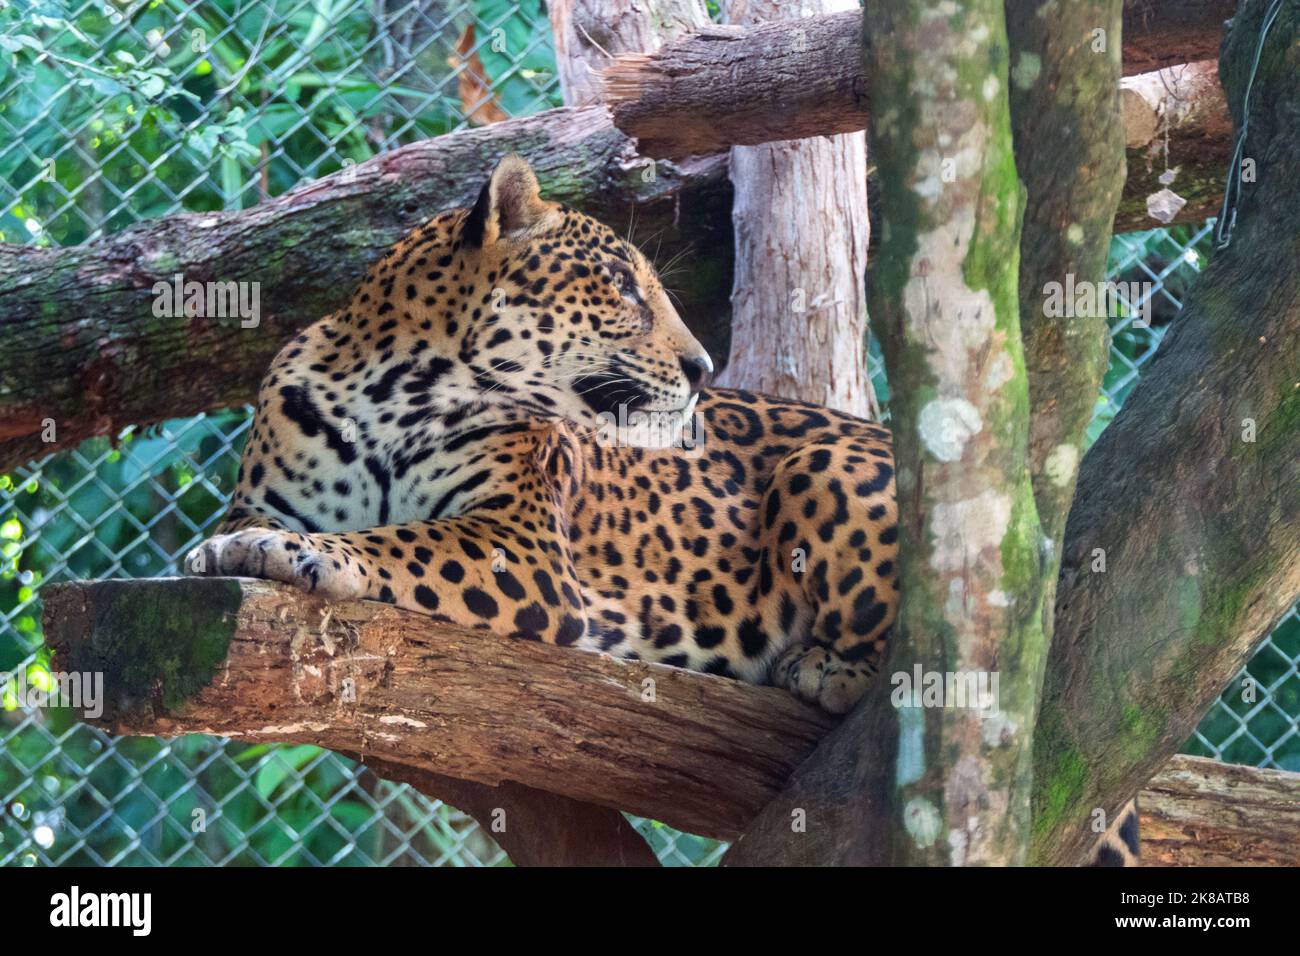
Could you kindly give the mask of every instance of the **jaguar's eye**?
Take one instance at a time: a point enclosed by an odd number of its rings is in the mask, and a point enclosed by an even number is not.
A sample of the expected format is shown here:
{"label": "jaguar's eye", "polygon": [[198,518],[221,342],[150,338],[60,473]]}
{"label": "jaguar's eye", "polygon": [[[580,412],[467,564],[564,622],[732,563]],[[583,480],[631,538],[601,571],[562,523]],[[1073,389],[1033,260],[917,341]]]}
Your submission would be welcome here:
{"label": "jaguar's eye", "polygon": [[634,277],[630,271],[624,268],[616,267],[608,267],[613,282],[621,296],[637,304],[641,304],[643,300]]}

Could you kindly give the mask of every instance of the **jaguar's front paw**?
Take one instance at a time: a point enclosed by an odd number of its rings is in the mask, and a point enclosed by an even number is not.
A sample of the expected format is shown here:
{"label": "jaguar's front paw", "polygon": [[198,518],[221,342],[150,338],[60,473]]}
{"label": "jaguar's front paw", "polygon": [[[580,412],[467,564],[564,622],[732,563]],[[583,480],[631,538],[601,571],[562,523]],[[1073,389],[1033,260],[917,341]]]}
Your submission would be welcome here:
{"label": "jaguar's front paw", "polygon": [[840,714],[848,712],[865,693],[871,675],[862,666],[848,663],[831,649],[818,646],[792,645],[774,663],[771,674],[772,683],[786,688],[803,700],[816,704],[829,713]]}
{"label": "jaguar's front paw", "polygon": [[253,577],[284,582],[333,600],[362,597],[366,591],[365,579],[353,562],[314,543],[309,535],[269,529],[248,529],[212,537],[191,551],[184,561],[186,572],[197,575]]}

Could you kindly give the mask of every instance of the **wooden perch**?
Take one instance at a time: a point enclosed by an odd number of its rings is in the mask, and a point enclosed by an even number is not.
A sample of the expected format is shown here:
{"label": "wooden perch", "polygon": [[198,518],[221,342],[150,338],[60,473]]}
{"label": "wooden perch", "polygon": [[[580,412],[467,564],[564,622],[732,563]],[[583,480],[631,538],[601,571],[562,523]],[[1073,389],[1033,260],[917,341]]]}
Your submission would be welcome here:
{"label": "wooden perch", "polygon": [[327,603],[289,587],[257,580],[183,578],[50,586],[44,590],[46,637],[64,671],[104,671],[108,702],[104,719],[115,732],[165,736],[205,732],[244,741],[308,743],[491,786],[511,782],[647,816],[696,834],[732,839],[835,721],[777,688],[755,688],[732,680],[446,627],[421,616],[373,602]]}
{"label": "wooden perch", "polygon": [[[592,803],[639,813],[702,835],[732,840],[777,790],[787,774],[837,722],[780,691],[671,668],[446,628],[415,614],[370,602],[326,603],[283,585],[246,579],[180,578],[50,585],[44,590],[46,634],[60,672],[103,671],[109,703],[99,723],[118,733],[159,736],[209,732],[241,741],[310,743],[338,750],[365,762],[381,775],[445,800],[479,820],[517,864],[651,863],[644,844],[616,812],[607,815]],[[1300,805],[1300,776],[1178,756],[1142,794],[1152,864],[1259,862],[1300,864],[1293,814]],[[492,826],[494,810],[509,805],[504,833]]]}
{"label": "wooden perch", "polygon": [[[650,55],[632,54],[619,57],[603,73],[616,126],[637,140],[640,153],[664,159],[709,154],[734,146],[855,131],[867,128],[867,75],[861,51],[862,14],[860,10],[750,27],[712,26]],[[1231,125],[1213,60],[1190,63],[1178,58],[1179,65],[1124,79],[1125,135],[1129,150],[1129,174],[1114,231],[1152,228],[1164,222],[1148,213],[1147,197],[1165,188],[1157,179],[1167,166],[1179,167],[1179,177],[1171,188],[1186,200],[1168,222],[1199,221],[1215,213],[1230,152]],[[1222,22],[1209,15],[1225,4],[1199,4],[1193,28],[1179,31],[1188,52],[1210,57],[1216,50]],[[1168,54],[1156,58],[1151,31],[1134,40],[1134,62],[1169,62]],[[1125,72],[1130,74],[1130,40],[1126,32]]]}

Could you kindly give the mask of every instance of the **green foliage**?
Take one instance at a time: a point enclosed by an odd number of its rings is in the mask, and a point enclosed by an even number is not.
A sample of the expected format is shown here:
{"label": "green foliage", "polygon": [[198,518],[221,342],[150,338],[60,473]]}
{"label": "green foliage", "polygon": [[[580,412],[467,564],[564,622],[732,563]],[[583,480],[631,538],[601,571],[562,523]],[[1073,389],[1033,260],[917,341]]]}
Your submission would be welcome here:
{"label": "green foliage", "polygon": [[[353,0],[273,0],[259,5],[226,0],[196,4],[167,0],[121,5],[16,0],[0,7],[0,179],[6,199],[0,207],[0,241],[67,245],[184,207],[191,212],[243,208],[392,146],[449,132],[464,123],[451,47],[460,28],[476,24],[476,49],[499,102],[512,116],[559,104],[549,26],[540,0],[480,0],[451,20],[443,32],[420,38],[408,52],[391,33],[406,23],[377,24],[369,4]],[[409,62],[386,63],[383,51],[409,53]]]}

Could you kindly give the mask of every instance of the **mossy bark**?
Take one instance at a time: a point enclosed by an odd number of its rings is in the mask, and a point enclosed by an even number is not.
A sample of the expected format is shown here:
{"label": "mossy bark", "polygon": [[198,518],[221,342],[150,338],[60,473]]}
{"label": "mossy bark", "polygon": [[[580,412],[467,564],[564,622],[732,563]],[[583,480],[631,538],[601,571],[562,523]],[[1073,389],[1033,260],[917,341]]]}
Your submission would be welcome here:
{"label": "mossy bark", "polygon": [[1018,170],[1027,195],[1020,251],[1020,317],[1032,410],[1030,462],[1035,498],[1045,535],[1050,542],[1048,577],[1053,580],[1086,429],[1107,364],[1107,324],[1104,306],[1087,315],[1059,317],[1047,313],[1049,286],[1099,284],[1104,280],[1112,223],[1125,180],[1124,134],[1119,105],[1121,0],[1078,0],[1064,5],[1051,0],[1008,0],[1006,5],[1011,64],[1010,100]]}
{"label": "mossy bark", "polygon": [[[1282,264],[1300,261],[1300,154],[1300,12],[1285,4],[1269,37],[1252,87],[1246,157],[1256,159],[1258,176],[1243,188],[1235,235],[1191,288],[1182,311],[1123,409],[1084,459],[1067,527],[1052,644],[1035,747],[1033,860],[1045,863],[1076,862],[1094,837],[1095,810],[1110,816],[1188,739],[1200,717],[1300,593],[1300,277]],[[1237,13],[1220,61],[1223,86],[1237,126],[1266,2],[1247,0]]]}
{"label": "mossy bark", "polygon": [[[908,0],[886,0],[865,8],[866,55],[871,65],[872,152],[881,180],[882,236],[868,282],[872,327],[881,337],[891,384],[899,513],[902,601],[890,660],[864,703],[829,737],[729,854],[729,863],[771,863],[777,846],[793,861],[941,865],[1013,864],[1023,861],[1028,845],[1031,736],[1045,646],[1041,618],[1040,530],[1028,470],[1028,389],[1021,345],[1017,281],[1022,196],[1012,152],[1004,13],[999,2],[935,5]],[[991,697],[958,705],[945,686],[942,699],[910,699],[908,682],[918,671],[923,680],[983,681]],[[807,815],[807,838],[779,839],[793,809]]]}
{"label": "mossy bark", "polygon": [[1045,648],[1040,610],[1043,581],[1039,560],[1039,521],[1025,464],[1028,435],[1028,391],[1021,343],[1017,277],[1023,196],[1012,151],[1005,17],[999,1],[937,6],[896,0],[868,5],[865,17],[873,77],[871,142],[882,185],[882,237],[869,284],[872,322],[882,340],[891,385],[899,511],[902,599],[887,676],[929,674],[997,681],[997,691],[981,706],[905,702],[899,709],[897,776],[889,796],[897,862],[934,865],[1009,864],[1024,860],[1029,822],[1029,774],[1033,721]]}

